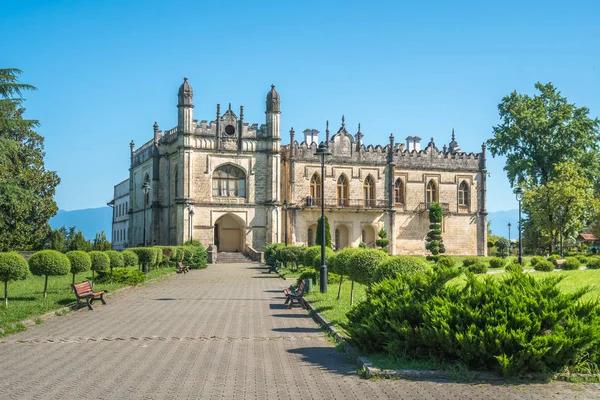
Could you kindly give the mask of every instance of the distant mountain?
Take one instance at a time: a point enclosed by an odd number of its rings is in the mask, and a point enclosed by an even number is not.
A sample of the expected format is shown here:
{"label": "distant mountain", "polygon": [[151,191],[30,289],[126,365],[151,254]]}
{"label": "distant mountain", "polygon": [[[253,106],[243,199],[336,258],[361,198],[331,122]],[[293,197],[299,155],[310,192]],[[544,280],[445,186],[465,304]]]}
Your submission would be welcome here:
{"label": "distant mountain", "polygon": [[518,209],[513,210],[501,211],[488,213],[487,220],[491,223],[490,227],[492,234],[508,238],[508,223],[511,223],[510,236],[511,239],[518,239],[518,232],[517,228],[518,220]]}
{"label": "distant mountain", "polygon": [[111,241],[112,231],[112,207],[95,208],[67,211],[63,210],[59,210],[56,216],[50,219],[49,224],[54,230],[63,226],[68,228],[74,226],[83,233],[86,239],[93,240],[96,234],[104,231],[108,240]]}

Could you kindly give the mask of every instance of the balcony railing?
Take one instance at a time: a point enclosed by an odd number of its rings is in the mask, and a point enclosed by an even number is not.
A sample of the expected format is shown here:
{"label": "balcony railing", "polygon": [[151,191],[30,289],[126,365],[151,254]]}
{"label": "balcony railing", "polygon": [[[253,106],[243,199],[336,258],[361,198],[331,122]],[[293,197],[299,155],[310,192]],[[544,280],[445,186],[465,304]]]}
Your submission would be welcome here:
{"label": "balcony railing", "polygon": [[[342,208],[365,209],[383,209],[387,207],[386,200],[370,199],[347,199],[329,198],[325,198],[325,208]],[[307,196],[305,206],[308,208],[316,207],[321,207],[321,198],[314,198],[310,196]]]}
{"label": "balcony railing", "polygon": [[[429,210],[431,203],[422,203],[424,202],[420,203],[415,211],[421,213],[422,213]],[[449,213],[450,210],[449,203],[439,203],[442,207],[444,213]]]}

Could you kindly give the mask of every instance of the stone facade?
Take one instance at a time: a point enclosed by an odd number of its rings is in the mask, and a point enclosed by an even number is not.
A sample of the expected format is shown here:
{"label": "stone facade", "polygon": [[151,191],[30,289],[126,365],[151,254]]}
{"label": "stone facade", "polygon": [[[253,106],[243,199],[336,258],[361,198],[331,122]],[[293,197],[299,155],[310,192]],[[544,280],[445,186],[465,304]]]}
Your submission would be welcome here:
{"label": "stone facade", "polygon": [[128,247],[129,233],[129,180],[127,179],[122,182],[114,186],[114,192],[113,199],[107,204],[113,208],[112,229],[112,246],[114,250],[121,250]]}
{"label": "stone facade", "polygon": [[461,152],[454,138],[439,151],[432,139],[421,151],[419,137],[408,137],[405,144],[396,144],[392,135],[385,146],[364,146],[360,127],[355,135],[348,133],[343,117],[341,127],[330,139],[328,126],[324,141],[331,156],[326,158],[324,179],[321,181],[321,164],[316,152],[319,132],[313,129],[304,131],[305,140],[299,143],[292,128],[290,132],[290,145],[280,146],[280,97],[273,85],[267,96],[265,124],[246,124],[242,105],[237,115],[230,106],[223,114],[217,104],[215,121],[193,120],[193,91],[186,78],[178,92],[178,126],[163,133],[155,122],[153,139],[136,149],[132,141],[129,186],[130,203],[129,216],[130,231],[128,240],[129,244],[179,244],[192,238],[208,245],[216,245],[220,251],[238,251],[261,250],[265,244],[287,240],[289,244],[309,245],[314,243],[321,202],[320,185],[324,184],[326,210],[336,247],[357,246],[362,242],[373,246],[380,228],[387,229],[391,254],[426,254],[424,238],[428,230],[427,208],[432,201],[440,202],[444,209],[443,236],[448,254],[486,254],[485,163],[485,147],[477,154]]}

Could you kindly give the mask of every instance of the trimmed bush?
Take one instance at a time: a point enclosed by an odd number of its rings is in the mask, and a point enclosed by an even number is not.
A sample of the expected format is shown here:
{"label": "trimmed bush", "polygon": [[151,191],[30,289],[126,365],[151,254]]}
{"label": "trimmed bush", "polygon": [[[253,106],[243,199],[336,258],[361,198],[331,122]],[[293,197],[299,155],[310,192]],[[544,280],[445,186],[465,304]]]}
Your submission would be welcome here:
{"label": "trimmed bush", "polygon": [[542,260],[533,266],[536,271],[545,272],[550,272],[554,270],[554,264],[551,262],[546,260]]}
{"label": "trimmed bush", "polygon": [[456,264],[455,260],[449,257],[445,256],[439,256],[436,261],[436,266],[439,268],[445,268],[450,269],[448,268],[453,268],[457,265]]}
{"label": "trimmed bush", "polygon": [[266,265],[273,266],[275,266],[277,261],[278,251],[281,248],[285,246],[284,244],[280,243],[272,243],[264,246],[264,251],[265,261]]}
{"label": "trimmed bush", "polygon": [[564,270],[578,270],[581,265],[579,261],[576,257],[567,257],[563,263],[561,264],[561,268]]}
{"label": "trimmed bush", "polygon": [[297,268],[299,264],[302,264],[304,259],[305,247],[299,246],[284,246],[279,248],[278,247],[277,256],[276,256],[278,260],[286,265],[286,268],[290,264]]}
{"label": "trimmed bush", "polygon": [[468,271],[474,274],[486,274],[488,269],[486,265],[481,262],[478,262],[474,264],[470,264],[467,268]]}
{"label": "trimmed bush", "polygon": [[12,252],[7,253],[0,253],[0,279],[4,284],[4,297],[5,307],[8,307],[8,282],[10,281],[23,280],[27,278],[29,271],[27,262],[20,254]]}
{"label": "trimmed bush", "polygon": [[137,254],[132,251],[128,250],[124,250],[122,253],[123,258],[125,267],[137,267],[139,263],[138,257]]}
{"label": "trimmed bush", "polygon": [[[327,247],[325,249],[325,261],[326,265],[330,265],[333,258],[335,254],[333,250],[331,248]],[[321,253],[319,250],[319,252],[315,257],[313,260],[312,266],[318,271],[319,271],[321,264]],[[320,251],[320,246],[319,249]]]}
{"label": "trimmed bush", "polygon": [[585,354],[595,355],[600,344],[600,311],[597,301],[579,301],[590,289],[568,293],[562,292],[556,285],[562,280],[560,276],[551,276],[544,279],[535,279],[531,274],[511,273],[504,279],[484,278],[468,275],[464,288],[445,284],[460,273],[456,269],[432,271],[417,275],[385,280],[373,286],[366,299],[348,313],[348,322],[342,325],[350,335],[350,341],[365,353],[384,352],[394,356],[404,355],[420,359],[427,359],[433,354],[443,362],[459,360],[470,369],[495,371],[505,376],[513,376],[560,371],[578,364]]}
{"label": "trimmed bush", "polygon": [[70,264],[70,271],[73,276],[72,284],[76,283],[75,282],[75,274],[83,272],[90,270],[92,265],[90,256],[87,252],[79,250],[74,250],[65,254],[69,258]]}
{"label": "trimmed bush", "polygon": [[421,257],[413,256],[394,256],[384,259],[377,265],[373,274],[372,282],[374,283],[382,281],[383,279],[396,278],[398,275],[423,273],[430,268],[429,263]]}
{"label": "trimmed bush", "polygon": [[89,253],[92,263],[91,267],[92,273],[92,281],[94,278],[94,272],[103,272],[107,271],[110,267],[110,259],[108,255],[104,252],[100,251],[91,251]]}
{"label": "trimmed bush", "polygon": [[510,247],[511,245],[508,239],[501,237],[494,244],[495,248],[496,246],[497,253],[501,258],[505,258],[509,255],[510,251]]}
{"label": "trimmed bush", "polygon": [[347,247],[335,253],[335,256],[331,264],[331,271],[340,276],[339,283],[337,300],[339,300],[341,296],[341,290],[344,276],[348,276],[349,264],[350,259],[352,255],[363,250],[360,248],[355,248]]}
{"label": "trimmed bush", "polygon": [[[158,252],[162,255],[162,251],[158,248],[148,247],[138,247],[129,249],[132,251],[138,256],[138,260],[140,264],[145,265],[147,269],[155,266],[158,261]],[[183,250],[178,247],[177,246],[176,255],[177,258],[181,253],[181,260],[183,260]]]}
{"label": "trimmed bush", "polygon": [[498,257],[493,257],[495,258],[490,259],[489,264],[491,268],[496,268],[501,269],[499,268],[504,268],[506,264],[506,260],[502,258]]}
{"label": "trimmed bush", "polygon": [[479,263],[480,261],[478,257],[474,257],[470,256],[472,257],[466,257],[463,261],[463,267],[469,267],[470,265]]}
{"label": "trimmed bush", "polygon": [[321,246],[313,246],[305,249],[304,256],[302,262],[302,264],[306,267],[314,267],[314,260],[317,255],[320,255],[321,251]]}
{"label": "trimmed bush", "polygon": [[600,269],[600,258],[593,257],[588,260],[586,267],[589,269]]}
{"label": "trimmed bush", "polygon": [[533,256],[535,257],[531,257],[530,262],[531,266],[535,268],[536,265],[546,260],[544,259],[546,258],[539,256]]}
{"label": "trimmed bush", "polygon": [[511,273],[522,273],[523,271],[523,267],[517,262],[510,262],[512,263],[508,263],[505,268],[505,271]]}
{"label": "trimmed bush", "polygon": [[379,263],[388,258],[386,253],[377,249],[366,249],[352,255],[349,261],[348,277],[353,281],[366,285],[370,285],[373,280],[373,275]]}
{"label": "trimmed bush", "polygon": [[122,268],[115,268],[112,272],[112,278],[108,274],[104,274],[97,279],[97,282],[106,282],[111,281],[115,283],[119,283],[131,285],[136,285],[142,283],[146,280],[146,275],[142,272],[136,269]]}
{"label": "trimmed bush", "polygon": [[53,276],[68,275],[70,268],[70,263],[69,259],[65,254],[52,250],[42,250],[32,255],[29,260],[29,267],[33,275],[45,276],[44,291],[43,295],[44,299],[47,297],[47,291],[48,277]]}
{"label": "trimmed bush", "polygon": [[589,258],[584,255],[579,255],[575,257],[579,260],[579,262],[584,265],[587,263],[588,259]]}
{"label": "trimmed bush", "polygon": [[200,269],[207,268],[208,264],[207,263],[207,249],[201,244],[190,246],[193,253],[190,263],[190,267],[193,269]]}
{"label": "trimmed bush", "polygon": [[550,255],[547,259],[547,261],[549,261],[553,263],[556,268],[557,264],[557,260],[561,259],[560,255],[554,254],[552,255]]}
{"label": "trimmed bush", "polygon": [[122,268],[125,266],[123,257],[121,253],[113,250],[110,250],[105,252],[106,255],[108,255],[110,261],[109,266],[111,271],[111,275],[112,275],[112,271],[116,268]]}

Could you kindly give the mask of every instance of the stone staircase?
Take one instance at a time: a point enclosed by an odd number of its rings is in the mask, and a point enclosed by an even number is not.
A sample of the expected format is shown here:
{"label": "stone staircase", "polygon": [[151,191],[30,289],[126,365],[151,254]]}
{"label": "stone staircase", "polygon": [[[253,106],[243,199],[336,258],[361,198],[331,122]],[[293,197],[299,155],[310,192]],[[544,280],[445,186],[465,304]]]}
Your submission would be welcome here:
{"label": "stone staircase", "polygon": [[253,263],[253,261],[244,254],[240,252],[218,252],[217,257],[217,264],[234,263]]}

